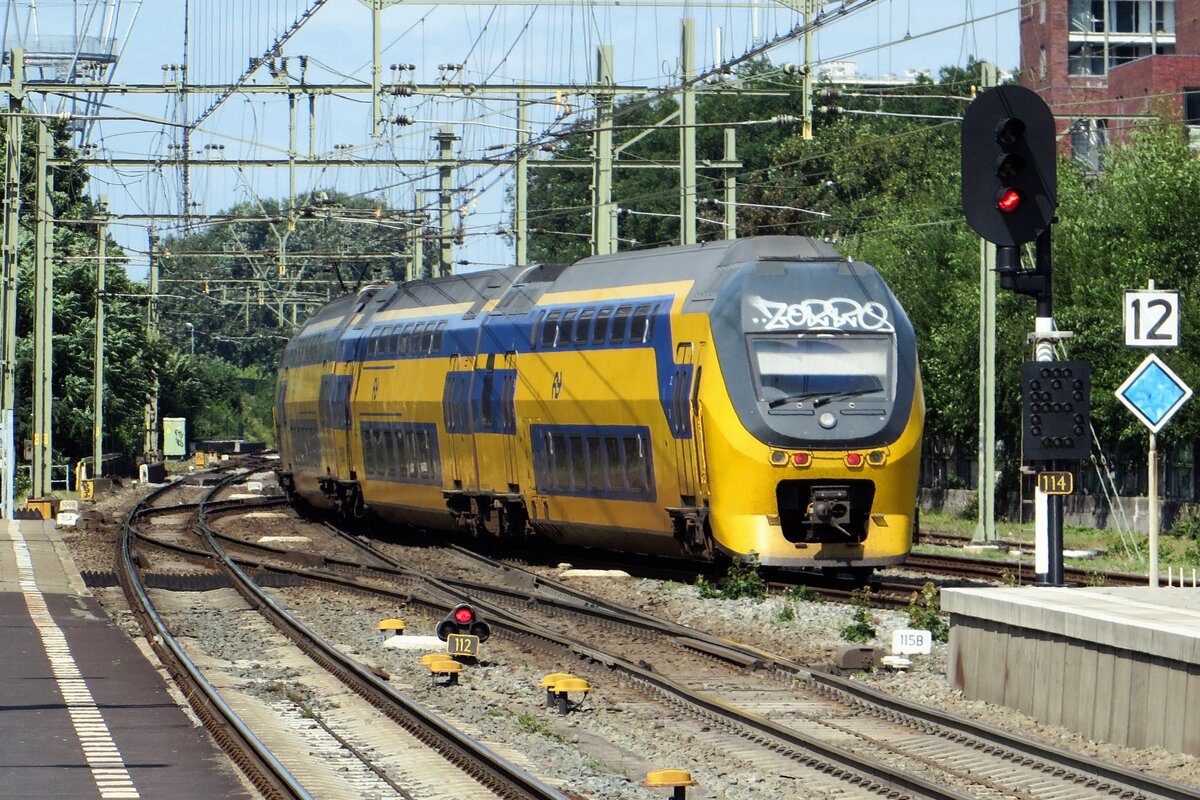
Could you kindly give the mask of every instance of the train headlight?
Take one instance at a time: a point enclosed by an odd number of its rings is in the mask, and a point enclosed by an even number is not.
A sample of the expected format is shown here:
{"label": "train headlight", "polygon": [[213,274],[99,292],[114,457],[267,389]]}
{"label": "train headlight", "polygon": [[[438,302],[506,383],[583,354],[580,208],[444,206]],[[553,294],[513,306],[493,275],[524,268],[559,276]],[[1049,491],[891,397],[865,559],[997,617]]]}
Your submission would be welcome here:
{"label": "train headlight", "polygon": [[793,453],[792,460],[793,465],[797,467],[803,467],[808,466],[811,462],[811,454],[804,452]]}
{"label": "train headlight", "polygon": [[779,466],[785,465],[789,460],[788,455],[785,451],[775,450],[770,452],[770,462],[772,465]]}
{"label": "train headlight", "polygon": [[867,453],[867,463],[873,466],[882,466],[886,461],[886,453],[882,450],[874,450]]}
{"label": "train headlight", "polygon": [[864,456],[860,453],[853,452],[846,454],[844,461],[847,467],[853,468],[857,468],[862,466],[864,462]]}

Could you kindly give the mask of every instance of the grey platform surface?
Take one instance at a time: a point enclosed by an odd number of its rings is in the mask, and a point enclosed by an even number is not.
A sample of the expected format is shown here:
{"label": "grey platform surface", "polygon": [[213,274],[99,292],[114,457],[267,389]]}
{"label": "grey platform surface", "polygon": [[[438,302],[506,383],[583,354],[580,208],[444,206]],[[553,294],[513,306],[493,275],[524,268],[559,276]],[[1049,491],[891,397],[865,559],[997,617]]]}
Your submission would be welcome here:
{"label": "grey platform surface", "polygon": [[952,616],[948,679],[968,697],[1013,707],[1049,724],[1060,724],[1097,740],[1138,747],[1161,746],[1174,751],[1200,755],[1200,653],[1200,589],[1133,587],[1002,587],[975,589],[945,588],[941,594],[941,608]]}
{"label": "grey platform surface", "polygon": [[210,739],[173,700],[161,675],[127,636],[112,623],[85,588],[60,537],[50,522],[0,520],[0,626],[4,627],[0,655],[0,798],[250,798]]}

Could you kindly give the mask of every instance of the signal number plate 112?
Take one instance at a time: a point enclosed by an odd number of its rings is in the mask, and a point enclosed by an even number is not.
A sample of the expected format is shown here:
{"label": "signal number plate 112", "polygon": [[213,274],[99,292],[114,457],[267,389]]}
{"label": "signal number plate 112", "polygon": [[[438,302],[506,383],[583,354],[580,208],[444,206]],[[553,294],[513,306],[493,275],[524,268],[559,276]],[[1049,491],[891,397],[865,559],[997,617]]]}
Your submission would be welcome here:
{"label": "signal number plate 112", "polygon": [[1068,471],[1045,471],[1037,473],[1037,486],[1044,494],[1053,495],[1069,495],[1073,493],[1073,473]]}
{"label": "signal number plate 112", "polygon": [[450,634],[447,638],[447,653],[452,656],[466,656],[477,657],[479,652],[480,641],[478,636],[462,634]]}

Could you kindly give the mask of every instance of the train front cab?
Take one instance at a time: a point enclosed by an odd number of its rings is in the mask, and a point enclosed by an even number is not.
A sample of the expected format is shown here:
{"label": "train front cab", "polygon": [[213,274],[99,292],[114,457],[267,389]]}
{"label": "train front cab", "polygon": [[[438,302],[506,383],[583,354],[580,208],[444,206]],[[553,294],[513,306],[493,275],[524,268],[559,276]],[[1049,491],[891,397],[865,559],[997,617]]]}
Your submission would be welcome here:
{"label": "train front cab", "polygon": [[911,548],[924,411],[912,328],[893,296],[870,266],[845,263],[790,265],[766,275],[750,266],[738,291],[730,291],[735,309],[718,303],[713,315],[716,356],[707,368],[727,391],[705,391],[703,417],[711,492],[709,522],[717,547],[734,554],[757,553],[763,564],[783,567],[843,569],[869,568],[902,562]]}

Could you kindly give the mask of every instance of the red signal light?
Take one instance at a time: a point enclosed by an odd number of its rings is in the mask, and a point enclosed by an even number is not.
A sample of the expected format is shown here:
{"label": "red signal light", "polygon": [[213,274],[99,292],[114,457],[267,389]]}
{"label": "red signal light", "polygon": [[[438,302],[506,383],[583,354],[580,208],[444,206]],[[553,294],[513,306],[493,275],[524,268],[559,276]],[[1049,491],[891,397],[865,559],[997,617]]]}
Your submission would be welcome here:
{"label": "red signal light", "polygon": [[474,614],[472,609],[467,606],[460,606],[454,610],[453,615],[454,619],[457,623],[466,625],[474,621]]}
{"label": "red signal light", "polygon": [[1022,202],[1022,196],[1016,189],[1010,188],[1001,189],[996,202],[997,209],[1004,213],[1012,213],[1018,210]]}
{"label": "red signal light", "polygon": [[848,453],[845,457],[845,462],[848,467],[860,467],[863,463],[863,457],[861,453]]}

